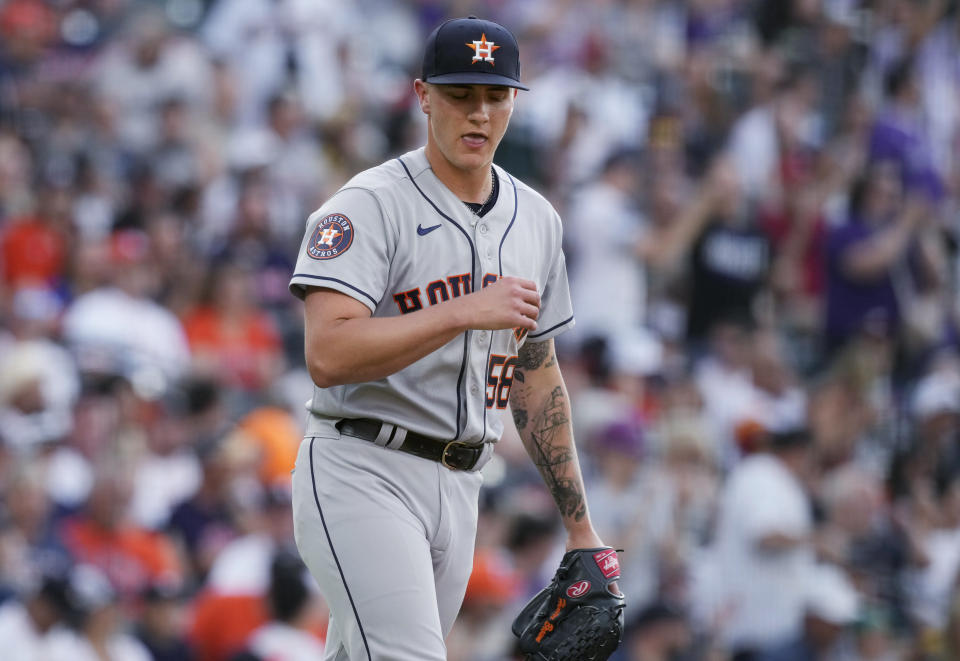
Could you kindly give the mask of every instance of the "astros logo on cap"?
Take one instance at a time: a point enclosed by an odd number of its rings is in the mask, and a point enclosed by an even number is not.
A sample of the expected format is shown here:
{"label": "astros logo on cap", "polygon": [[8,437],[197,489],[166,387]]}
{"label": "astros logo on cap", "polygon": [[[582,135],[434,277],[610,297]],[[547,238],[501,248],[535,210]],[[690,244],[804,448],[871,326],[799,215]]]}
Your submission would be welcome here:
{"label": "astros logo on cap", "polygon": [[321,220],[316,227],[307,246],[308,255],[313,259],[324,260],[339,256],[349,248],[352,243],[353,235],[353,227],[348,218],[341,214],[330,214]]}
{"label": "astros logo on cap", "polygon": [[494,63],[494,59],[492,55],[494,51],[501,47],[492,42],[486,41],[485,33],[483,33],[480,40],[465,44],[474,51],[474,55],[472,59],[471,63],[475,63],[479,61],[489,62],[492,66]]}

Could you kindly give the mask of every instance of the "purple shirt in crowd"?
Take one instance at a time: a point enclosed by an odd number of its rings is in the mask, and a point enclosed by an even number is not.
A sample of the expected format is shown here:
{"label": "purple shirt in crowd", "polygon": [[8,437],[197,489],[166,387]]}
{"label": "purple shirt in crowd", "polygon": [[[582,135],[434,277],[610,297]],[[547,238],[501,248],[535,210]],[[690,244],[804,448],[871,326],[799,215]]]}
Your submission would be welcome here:
{"label": "purple shirt in crowd", "polygon": [[888,334],[894,331],[899,320],[899,309],[890,270],[872,280],[867,281],[851,279],[843,270],[842,261],[844,256],[855,244],[870,238],[878,229],[855,218],[844,225],[830,230],[827,241],[827,274],[826,333],[828,344],[834,348],[844,343],[864,328],[866,322],[880,322],[884,324]]}
{"label": "purple shirt in crowd", "polygon": [[941,200],[945,193],[941,178],[933,166],[932,155],[917,122],[889,108],[879,116],[871,132],[869,147],[869,157],[872,162],[892,161],[900,167],[904,185],[907,190],[924,193],[933,201]]}

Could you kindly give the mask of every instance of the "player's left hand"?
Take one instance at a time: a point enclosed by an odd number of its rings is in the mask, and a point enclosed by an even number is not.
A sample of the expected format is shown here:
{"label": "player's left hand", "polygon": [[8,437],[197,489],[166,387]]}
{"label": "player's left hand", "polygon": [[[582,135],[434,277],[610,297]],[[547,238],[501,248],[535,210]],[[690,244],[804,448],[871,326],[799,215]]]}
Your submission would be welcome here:
{"label": "player's left hand", "polygon": [[520,647],[528,660],[545,661],[604,661],[615,651],[621,640],[624,623],[625,598],[616,587],[615,579],[619,578],[619,564],[615,549],[607,547],[570,550],[566,553],[550,585],[530,600],[513,622],[512,631],[520,640]]}

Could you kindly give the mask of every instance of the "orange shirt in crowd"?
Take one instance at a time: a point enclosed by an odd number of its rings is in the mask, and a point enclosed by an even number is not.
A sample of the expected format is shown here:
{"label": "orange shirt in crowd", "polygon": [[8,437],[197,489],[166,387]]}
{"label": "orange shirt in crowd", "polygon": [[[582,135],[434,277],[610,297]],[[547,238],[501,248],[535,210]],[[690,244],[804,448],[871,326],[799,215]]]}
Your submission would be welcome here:
{"label": "orange shirt in crowd", "polygon": [[178,583],[183,577],[177,554],[170,540],[161,534],[130,526],[121,526],[115,529],[106,529],[89,520],[80,518],[65,522],[63,530],[63,539],[68,549],[79,562],[91,564],[104,572],[114,586],[123,597],[134,598],[151,583]]}
{"label": "orange shirt in crowd", "polygon": [[238,594],[222,595],[208,589],[199,595],[194,602],[189,638],[199,661],[226,661],[229,657],[243,648],[252,633],[269,620],[269,616],[263,594]]}
{"label": "orange shirt in crowd", "polygon": [[255,389],[265,385],[262,369],[264,362],[280,355],[281,348],[280,337],[268,315],[254,312],[246,315],[239,321],[227,322],[223,315],[211,307],[200,307],[187,314],[182,322],[193,356],[213,361],[219,379],[225,384],[246,389]]}
{"label": "orange shirt in crowd", "polygon": [[301,430],[293,416],[285,410],[275,407],[262,407],[255,410],[241,420],[238,427],[257,448],[260,458],[258,463],[260,480],[266,485],[289,484],[302,434]]}
{"label": "orange shirt in crowd", "polygon": [[[201,592],[193,602],[188,636],[199,661],[225,661],[245,647],[256,630],[270,621],[265,594],[220,594],[213,590],[208,589]],[[309,617],[301,624],[320,641],[325,641],[327,632],[327,617]]]}
{"label": "orange shirt in crowd", "polygon": [[0,259],[4,283],[14,286],[26,283],[50,283],[63,272],[65,257],[65,241],[63,236],[50,226],[34,218],[22,218],[12,222],[0,236]]}

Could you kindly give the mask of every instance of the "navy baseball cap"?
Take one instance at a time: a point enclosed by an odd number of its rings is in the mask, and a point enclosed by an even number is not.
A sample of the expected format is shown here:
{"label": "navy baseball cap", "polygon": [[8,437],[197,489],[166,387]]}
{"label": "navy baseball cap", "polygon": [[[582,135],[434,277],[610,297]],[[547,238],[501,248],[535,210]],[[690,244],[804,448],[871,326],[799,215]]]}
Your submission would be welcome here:
{"label": "navy baseball cap", "polygon": [[466,84],[501,85],[524,90],[530,89],[520,83],[519,49],[516,39],[509,30],[494,22],[471,16],[466,18],[450,19],[439,26],[428,36],[424,54],[421,80],[435,84]]}

